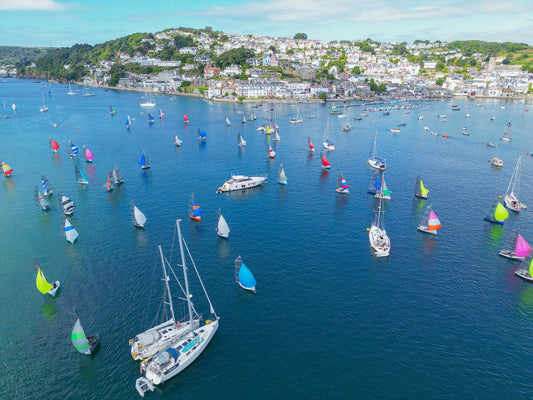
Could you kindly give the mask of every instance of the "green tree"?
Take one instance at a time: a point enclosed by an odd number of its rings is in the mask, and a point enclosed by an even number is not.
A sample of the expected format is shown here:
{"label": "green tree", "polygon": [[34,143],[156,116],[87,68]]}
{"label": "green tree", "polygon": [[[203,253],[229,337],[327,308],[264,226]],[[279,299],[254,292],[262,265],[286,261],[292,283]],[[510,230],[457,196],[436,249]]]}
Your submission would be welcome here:
{"label": "green tree", "polygon": [[307,34],[303,33],[298,33],[296,34],[295,34],[293,38],[296,39],[303,39],[303,40],[307,39]]}
{"label": "green tree", "polygon": [[191,47],[195,44],[191,36],[176,35],[174,39],[174,44],[178,50],[179,49],[185,47]]}
{"label": "green tree", "polygon": [[387,88],[385,84],[383,83],[377,86],[377,92],[382,93],[386,92]]}
{"label": "green tree", "polygon": [[445,80],[445,78],[441,78],[443,77],[439,78],[438,78],[435,83],[437,84],[435,85],[442,86]]}
{"label": "green tree", "polygon": [[327,101],[327,94],[325,92],[321,92],[318,97],[320,100]]}
{"label": "green tree", "polygon": [[369,86],[371,91],[372,91],[376,92],[378,89],[378,85],[372,80],[371,79]]}
{"label": "green tree", "polygon": [[352,68],[351,73],[357,75],[361,74],[361,70],[359,66],[356,66]]}

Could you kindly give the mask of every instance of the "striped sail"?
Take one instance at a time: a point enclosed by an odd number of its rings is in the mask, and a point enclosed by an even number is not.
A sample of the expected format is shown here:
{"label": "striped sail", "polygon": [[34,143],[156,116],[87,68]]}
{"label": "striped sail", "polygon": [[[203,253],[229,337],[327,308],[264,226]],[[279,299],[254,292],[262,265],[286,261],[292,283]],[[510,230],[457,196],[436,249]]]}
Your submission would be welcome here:
{"label": "striped sail", "polygon": [[79,235],[77,231],[72,225],[68,219],[69,218],[65,218],[64,225],[64,235],[69,242],[72,243],[77,239]]}
{"label": "striped sail", "polygon": [[2,162],[2,168],[5,176],[11,176],[12,172],[13,174],[13,169],[7,164],[8,163]]}
{"label": "striped sail", "polygon": [[432,209],[429,214],[428,220],[428,224],[427,226],[430,231],[439,229],[440,227],[441,229],[441,225],[440,221]]}
{"label": "striped sail", "polygon": [[78,147],[69,140],[70,154],[71,157],[75,157],[79,154],[79,150]]}
{"label": "striped sail", "polygon": [[71,339],[74,346],[80,353],[85,354],[91,354],[90,347],[79,318],[78,318],[73,328],[71,335]]}

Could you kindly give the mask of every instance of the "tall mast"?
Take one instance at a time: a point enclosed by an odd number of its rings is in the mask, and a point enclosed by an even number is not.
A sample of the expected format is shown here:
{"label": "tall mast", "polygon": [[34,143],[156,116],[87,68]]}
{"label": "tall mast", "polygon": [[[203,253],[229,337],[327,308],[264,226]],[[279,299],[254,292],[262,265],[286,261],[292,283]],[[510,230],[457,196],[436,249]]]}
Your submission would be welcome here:
{"label": "tall mast", "polygon": [[164,279],[166,286],[168,297],[169,300],[167,304],[168,304],[171,312],[172,317],[172,321],[175,322],[175,319],[171,294],[168,282],[169,282],[169,278],[166,272],[165,264],[165,260],[163,255],[161,246],[159,244],[158,248],[159,248],[162,263],[162,267],[164,272]]}
{"label": "tall mast", "polygon": [[190,297],[188,280],[183,247],[182,238],[180,227],[180,220],[178,218],[176,222],[178,233],[178,237],[182,262],[184,277],[186,295],[189,314],[189,326],[192,330],[193,323],[192,319],[192,310]]}

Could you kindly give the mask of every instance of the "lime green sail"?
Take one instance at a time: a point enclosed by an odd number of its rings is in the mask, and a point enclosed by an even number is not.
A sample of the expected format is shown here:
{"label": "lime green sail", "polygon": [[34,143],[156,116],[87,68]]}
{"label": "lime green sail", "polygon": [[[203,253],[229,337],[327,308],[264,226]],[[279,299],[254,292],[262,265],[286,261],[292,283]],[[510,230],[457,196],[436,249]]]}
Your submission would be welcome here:
{"label": "lime green sail", "polygon": [[533,258],[532,258],[530,263],[529,266],[529,274],[532,278],[533,276]]}
{"label": "lime green sail", "polygon": [[508,218],[509,214],[508,212],[503,205],[499,202],[498,202],[495,209],[494,215],[495,219],[499,221],[503,221]]}
{"label": "lime green sail", "polygon": [[43,272],[39,266],[37,273],[36,282],[37,289],[43,294],[45,294],[48,292],[52,289],[53,285],[48,282],[45,277]]}
{"label": "lime green sail", "polygon": [[427,193],[428,195],[429,190],[425,188],[422,182],[422,180],[420,180],[420,190],[423,197],[427,196]]}

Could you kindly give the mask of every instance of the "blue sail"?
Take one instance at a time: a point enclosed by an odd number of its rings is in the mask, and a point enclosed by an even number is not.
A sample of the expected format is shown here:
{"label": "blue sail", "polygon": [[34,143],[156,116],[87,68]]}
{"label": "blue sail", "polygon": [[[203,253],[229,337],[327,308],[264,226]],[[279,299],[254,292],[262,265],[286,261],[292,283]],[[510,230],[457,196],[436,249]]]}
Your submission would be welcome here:
{"label": "blue sail", "polygon": [[143,154],[139,162],[138,163],[139,165],[144,166],[146,165],[145,156],[144,154]]}
{"label": "blue sail", "polygon": [[200,207],[201,206],[197,205],[196,201],[194,200],[193,204],[193,208],[192,211],[195,217],[197,217],[201,216],[204,212]]}
{"label": "blue sail", "polygon": [[203,139],[207,138],[206,137],[206,133],[203,130],[199,129],[198,132],[199,136]]}
{"label": "blue sail", "polygon": [[126,121],[125,124],[128,129],[129,129],[131,124],[130,117],[128,116]]}
{"label": "blue sail", "polygon": [[79,152],[79,150],[77,146],[71,143],[71,152],[75,157]]}
{"label": "blue sail", "polygon": [[45,192],[47,191],[48,187],[46,181],[42,178],[41,177],[42,185],[42,191]]}
{"label": "blue sail", "polygon": [[250,270],[246,267],[244,263],[242,263],[240,267],[239,273],[238,276],[239,282],[244,288],[251,289],[255,289],[255,287],[257,283],[253,275]]}
{"label": "blue sail", "polygon": [[154,118],[149,112],[148,115],[149,122],[154,122]]}

